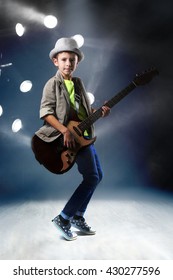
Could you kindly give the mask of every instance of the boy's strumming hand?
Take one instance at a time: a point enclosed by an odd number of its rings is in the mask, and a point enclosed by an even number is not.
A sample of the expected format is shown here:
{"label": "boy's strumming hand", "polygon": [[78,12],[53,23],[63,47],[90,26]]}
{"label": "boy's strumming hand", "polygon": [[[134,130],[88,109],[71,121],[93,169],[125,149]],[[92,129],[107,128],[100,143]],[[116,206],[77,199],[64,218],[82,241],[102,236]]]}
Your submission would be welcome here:
{"label": "boy's strumming hand", "polygon": [[75,139],[72,133],[67,129],[63,134],[64,138],[64,146],[66,146],[66,147],[71,149],[75,148],[76,142],[75,144]]}

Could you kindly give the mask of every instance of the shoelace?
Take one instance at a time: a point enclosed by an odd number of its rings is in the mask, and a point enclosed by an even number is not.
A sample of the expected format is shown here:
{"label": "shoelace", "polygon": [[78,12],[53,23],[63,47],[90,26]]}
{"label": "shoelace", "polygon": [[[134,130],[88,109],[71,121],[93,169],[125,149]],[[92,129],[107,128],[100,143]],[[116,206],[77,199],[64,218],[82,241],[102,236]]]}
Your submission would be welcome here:
{"label": "shoelace", "polygon": [[77,225],[80,226],[82,226],[84,228],[85,227],[89,229],[90,229],[90,228],[86,222],[84,218],[79,219],[81,220],[75,220]]}

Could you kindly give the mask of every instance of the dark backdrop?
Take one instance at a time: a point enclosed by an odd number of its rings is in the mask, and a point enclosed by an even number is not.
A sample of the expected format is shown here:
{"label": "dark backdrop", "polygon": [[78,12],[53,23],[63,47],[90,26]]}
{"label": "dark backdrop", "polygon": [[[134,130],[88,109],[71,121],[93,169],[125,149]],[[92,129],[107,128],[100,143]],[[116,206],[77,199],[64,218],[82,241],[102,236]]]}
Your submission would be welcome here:
{"label": "dark backdrop", "polygon": [[[75,167],[64,175],[56,176],[47,171],[35,161],[30,145],[30,140],[35,131],[43,124],[39,119],[39,106],[44,84],[57,71],[47,55],[58,38],[80,34],[84,37],[85,43],[82,49],[85,55],[85,60],[79,64],[76,74],[83,79],[86,89],[94,93],[96,100],[94,106],[98,107],[129,84],[137,73],[154,66],[158,68],[160,74],[149,84],[136,89],[113,108],[111,114],[108,118],[100,120],[96,123],[97,147],[103,167],[105,175],[100,194],[109,197],[118,189],[146,187],[172,191],[173,187],[172,167],[173,141],[173,101],[172,90],[173,86],[172,71],[173,58],[172,53],[173,43],[172,30],[173,6],[172,1],[167,0],[163,1],[158,0],[144,1],[139,0],[99,1],[74,0],[54,1],[14,1],[0,1],[0,66],[12,62],[12,66],[1,68],[0,85],[0,103],[4,111],[0,119],[0,194],[4,201],[11,199],[30,198],[37,199],[56,198],[66,196],[80,179]],[[39,19],[39,14],[54,14],[58,19],[58,26],[54,29],[46,29]],[[33,86],[29,93],[21,93],[19,89],[20,83],[26,79],[32,80]],[[16,118],[20,118],[24,126],[19,133],[11,133],[11,124]],[[23,37],[17,37],[14,27],[17,22],[23,23],[26,27],[26,32]]]}

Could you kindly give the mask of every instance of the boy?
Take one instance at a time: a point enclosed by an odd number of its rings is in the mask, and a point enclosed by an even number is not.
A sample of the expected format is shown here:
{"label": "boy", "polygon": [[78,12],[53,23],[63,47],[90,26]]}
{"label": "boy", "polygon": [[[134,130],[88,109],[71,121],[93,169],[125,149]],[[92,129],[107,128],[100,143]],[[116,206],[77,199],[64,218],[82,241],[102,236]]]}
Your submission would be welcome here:
{"label": "boy", "polygon": [[[47,161],[43,160],[41,149],[40,152],[40,159],[37,154],[38,161],[46,167],[51,172],[56,173],[57,163],[54,145],[60,135],[63,136],[63,143],[67,148],[74,149],[76,144],[74,136],[67,127],[69,121],[74,119],[74,115],[81,121],[91,114],[93,110],[90,105],[84,86],[80,78],[74,78],[73,74],[79,62],[83,60],[84,56],[73,38],[61,38],[56,42],[55,46],[48,55],[58,69],[56,75],[49,80],[44,87],[40,110],[40,116],[44,121],[44,125],[35,133],[34,140],[38,142],[40,148],[44,140],[49,149]],[[92,235],[96,233],[86,222],[84,216],[85,211],[98,183],[101,181],[103,174],[95,148],[93,144],[90,145],[85,147],[79,151],[76,157],[76,162],[79,171],[83,178],[81,183],[72,195],[59,215],[55,217],[52,221],[58,229],[59,229],[66,240],[73,240],[77,238],[77,234],[71,231],[71,225],[84,233],[88,235]],[[93,137],[93,126],[91,126],[89,130],[85,132],[85,137],[89,138]],[[109,114],[110,110],[107,106],[102,106],[102,115],[103,117]]]}

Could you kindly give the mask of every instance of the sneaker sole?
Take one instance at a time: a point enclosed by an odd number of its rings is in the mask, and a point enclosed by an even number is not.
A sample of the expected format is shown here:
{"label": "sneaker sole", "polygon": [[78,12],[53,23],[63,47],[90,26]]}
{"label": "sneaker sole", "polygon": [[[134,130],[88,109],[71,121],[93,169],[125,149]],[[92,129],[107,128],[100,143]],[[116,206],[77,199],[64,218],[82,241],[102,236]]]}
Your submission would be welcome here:
{"label": "sneaker sole", "polygon": [[71,222],[71,226],[77,229],[81,232],[87,235],[95,235],[96,233],[96,231],[89,231],[91,232],[87,231],[86,231],[82,229],[76,225],[72,223]]}
{"label": "sneaker sole", "polygon": [[66,240],[71,241],[76,240],[77,239],[77,235],[75,235],[72,237],[71,238],[67,235],[66,235],[59,225],[53,220],[52,221],[54,225],[61,233]]}

